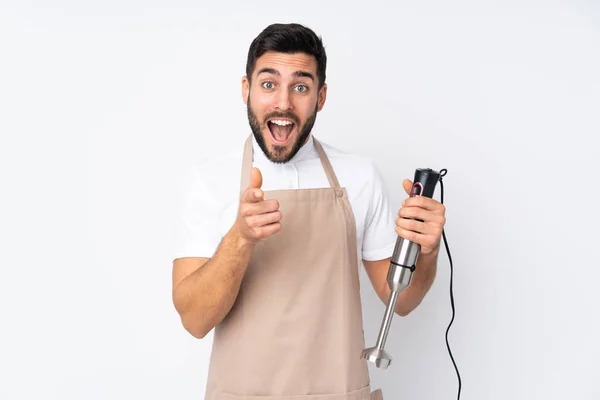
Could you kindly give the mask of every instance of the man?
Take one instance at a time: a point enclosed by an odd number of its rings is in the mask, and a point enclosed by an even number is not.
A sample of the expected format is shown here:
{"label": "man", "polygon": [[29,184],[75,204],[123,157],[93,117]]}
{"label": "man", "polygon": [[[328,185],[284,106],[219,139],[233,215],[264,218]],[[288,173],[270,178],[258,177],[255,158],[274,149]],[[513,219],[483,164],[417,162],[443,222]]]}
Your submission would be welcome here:
{"label": "man", "polygon": [[[445,222],[445,207],[435,200],[422,197],[408,198],[395,216],[390,210],[385,186],[377,170],[369,160],[342,152],[315,139],[311,134],[317,113],[323,109],[326,98],[326,54],[321,41],[312,30],[297,24],[275,24],[266,28],[251,44],[241,88],[252,133],[245,145],[232,154],[205,161],[195,167],[185,194],[180,217],[178,247],[173,265],[173,301],[186,330],[199,339],[215,328],[206,394],[207,400],[275,399],[356,400],[382,398],[380,391],[371,393],[367,364],[360,356],[364,346],[358,268],[361,260],[378,296],[386,304],[390,293],[386,278],[397,235],[421,244],[421,252],[411,285],[400,296],[395,313],[405,316],[418,306],[434,280],[441,233]],[[408,195],[413,184],[406,179],[402,184]]]}

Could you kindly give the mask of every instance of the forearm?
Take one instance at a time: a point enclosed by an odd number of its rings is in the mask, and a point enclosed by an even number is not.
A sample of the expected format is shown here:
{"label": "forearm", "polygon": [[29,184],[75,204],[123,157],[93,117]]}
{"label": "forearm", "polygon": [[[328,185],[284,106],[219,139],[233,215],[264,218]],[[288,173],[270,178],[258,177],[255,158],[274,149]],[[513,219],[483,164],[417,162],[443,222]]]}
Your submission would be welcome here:
{"label": "forearm", "polygon": [[439,250],[439,246],[435,251],[426,255],[421,254],[418,258],[415,270],[413,273],[409,287],[402,291],[399,296],[396,308],[396,313],[403,316],[407,315],[419,305],[431,287],[435,278],[437,267],[437,261]]}
{"label": "forearm", "polygon": [[237,297],[241,283],[254,249],[254,244],[242,239],[233,227],[222,240],[213,257],[201,267],[185,278],[176,288],[174,292],[174,303],[185,327],[195,337],[202,338],[215,326],[224,319],[232,307]]}

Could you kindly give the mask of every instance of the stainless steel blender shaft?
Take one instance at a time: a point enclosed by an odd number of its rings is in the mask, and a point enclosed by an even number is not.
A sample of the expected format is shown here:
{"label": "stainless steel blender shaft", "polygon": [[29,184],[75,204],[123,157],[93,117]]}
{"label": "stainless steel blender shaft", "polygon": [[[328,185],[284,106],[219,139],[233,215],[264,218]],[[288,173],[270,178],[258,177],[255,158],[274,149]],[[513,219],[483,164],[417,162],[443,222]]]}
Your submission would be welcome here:
{"label": "stainless steel blender shaft", "polygon": [[420,245],[412,242],[400,237],[398,237],[388,272],[387,281],[391,291],[383,320],[375,347],[363,350],[362,358],[374,363],[377,367],[385,369],[390,365],[392,358],[384,349],[388,334],[395,311],[397,302],[400,292],[410,285],[411,280],[415,265],[420,249]]}

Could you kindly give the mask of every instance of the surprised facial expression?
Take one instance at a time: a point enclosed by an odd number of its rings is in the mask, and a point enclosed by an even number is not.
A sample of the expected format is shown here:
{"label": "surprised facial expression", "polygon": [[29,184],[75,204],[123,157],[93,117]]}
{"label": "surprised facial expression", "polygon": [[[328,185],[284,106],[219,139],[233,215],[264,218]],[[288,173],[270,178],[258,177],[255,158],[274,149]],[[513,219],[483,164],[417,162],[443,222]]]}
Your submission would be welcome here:
{"label": "surprised facial expression", "polygon": [[325,84],[319,91],[316,58],[304,53],[292,53],[267,52],[257,59],[251,79],[244,77],[242,81],[243,98],[247,105],[249,124],[258,143],[265,155],[272,161],[278,163],[288,162],[301,148],[306,143],[316,119],[317,112],[321,110],[325,101],[327,88]]}

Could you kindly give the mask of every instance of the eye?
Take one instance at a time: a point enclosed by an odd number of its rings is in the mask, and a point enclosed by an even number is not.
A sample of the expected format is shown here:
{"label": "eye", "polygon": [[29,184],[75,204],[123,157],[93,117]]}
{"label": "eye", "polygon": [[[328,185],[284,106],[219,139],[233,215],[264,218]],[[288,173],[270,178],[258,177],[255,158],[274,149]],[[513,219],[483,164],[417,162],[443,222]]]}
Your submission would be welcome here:
{"label": "eye", "polygon": [[266,89],[273,89],[274,87],[274,86],[273,82],[267,81],[266,81],[261,85]]}
{"label": "eye", "polygon": [[303,93],[307,91],[308,91],[308,87],[305,85],[298,85],[297,87],[296,85],[296,90],[301,93]]}

